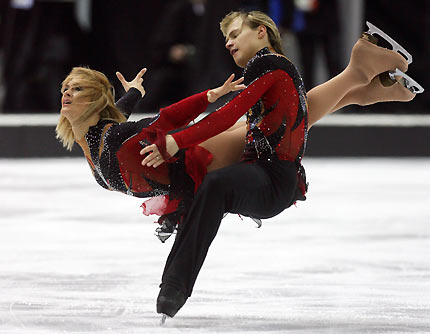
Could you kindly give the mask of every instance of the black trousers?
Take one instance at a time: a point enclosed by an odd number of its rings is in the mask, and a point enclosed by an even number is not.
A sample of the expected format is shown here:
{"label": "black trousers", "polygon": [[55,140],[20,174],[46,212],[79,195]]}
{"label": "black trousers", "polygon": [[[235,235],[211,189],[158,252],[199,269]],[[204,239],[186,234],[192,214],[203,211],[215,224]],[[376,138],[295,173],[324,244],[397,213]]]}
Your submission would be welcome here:
{"label": "black trousers", "polygon": [[235,213],[256,218],[269,218],[278,214],[291,205],[294,201],[297,183],[297,168],[294,162],[277,160],[276,156],[271,162],[258,160],[254,164],[239,163],[207,174],[204,180],[196,193],[188,214],[180,225],[175,241],[167,260],[162,278],[162,285],[167,284],[183,291],[187,297],[191,295],[195,281],[206,257],[210,245],[216,235],[225,212]]}

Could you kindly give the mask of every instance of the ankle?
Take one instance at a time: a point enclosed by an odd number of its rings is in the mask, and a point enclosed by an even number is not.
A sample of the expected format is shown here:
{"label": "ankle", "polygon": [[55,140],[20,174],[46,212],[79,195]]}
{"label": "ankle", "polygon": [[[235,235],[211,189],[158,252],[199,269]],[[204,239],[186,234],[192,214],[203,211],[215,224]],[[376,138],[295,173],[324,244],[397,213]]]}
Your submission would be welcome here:
{"label": "ankle", "polygon": [[356,66],[351,66],[353,65],[349,64],[348,65],[345,69],[340,75],[344,76],[344,81],[346,82],[348,87],[350,87],[350,90],[355,88],[369,84],[371,82],[372,78],[370,78],[364,70]]}

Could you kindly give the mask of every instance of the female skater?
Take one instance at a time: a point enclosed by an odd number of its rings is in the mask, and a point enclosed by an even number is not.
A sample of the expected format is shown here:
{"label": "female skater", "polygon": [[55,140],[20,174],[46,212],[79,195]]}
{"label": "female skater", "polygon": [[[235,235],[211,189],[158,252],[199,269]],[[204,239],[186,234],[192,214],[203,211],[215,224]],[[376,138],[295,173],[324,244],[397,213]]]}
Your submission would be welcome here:
{"label": "female skater", "polygon": [[115,106],[112,87],[107,79],[102,73],[86,68],[78,67],[73,69],[62,83],[62,101],[61,116],[56,129],[57,136],[66,148],[71,149],[75,141],[81,147],[96,180],[102,187],[138,197],[154,197],[156,204],[147,202],[146,213],[156,213],[165,217],[172,213],[177,216],[183,213],[193,195],[195,185],[199,184],[207,169],[211,170],[211,153],[199,145],[178,154],[174,164],[165,164],[157,169],[141,165],[138,152],[149,143],[157,142],[157,133],[169,131],[186,125],[206,109],[207,105],[230,91],[245,88],[240,84],[244,78],[233,81],[233,75],[220,87],[194,95],[166,108],[161,109],[160,113],[154,117],[145,118],[137,122],[125,122],[138,98],[146,94],[142,84],[142,77],[146,69],[141,70],[133,81],[127,83],[120,73],[117,74],[127,93]]}
{"label": "female skater", "polygon": [[[194,147],[203,141],[228,129],[246,112],[247,119],[246,145],[240,163],[207,174],[195,195],[187,215],[181,224],[174,244],[165,265],[160,292],[157,301],[157,312],[172,317],[185,303],[191,292],[210,245],[217,233],[224,212],[238,213],[256,218],[266,218],[273,217],[287,208],[298,199],[303,199],[306,191],[306,182],[301,160],[305,149],[308,127],[306,96],[301,78],[294,66],[282,55],[279,36],[276,26],[268,16],[260,12],[232,12],[221,21],[221,28],[226,40],[226,46],[238,66],[245,67],[244,75],[247,88],[223,107],[187,129],[166,136],[165,140],[158,140],[157,145],[150,145],[142,150],[143,154],[149,154],[142,162],[147,165],[159,166],[162,157],[169,162],[179,149]],[[364,35],[353,48],[349,65],[341,74],[313,90],[312,103],[313,122],[353,99],[357,92],[364,92],[370,101],[376,94],[367,90],[382,90],[377,77],[389,70],[406,77],[399,70],[406,71],[408,65],[405,59],[396,52],[381,48],[368,41],[369,36]],[[391,74],[388,85],[395,86],[392,92],[400,92],[396,98],[409,101],[415,95],[398,85]],[[388,97],[381,93],[383,99]]]}

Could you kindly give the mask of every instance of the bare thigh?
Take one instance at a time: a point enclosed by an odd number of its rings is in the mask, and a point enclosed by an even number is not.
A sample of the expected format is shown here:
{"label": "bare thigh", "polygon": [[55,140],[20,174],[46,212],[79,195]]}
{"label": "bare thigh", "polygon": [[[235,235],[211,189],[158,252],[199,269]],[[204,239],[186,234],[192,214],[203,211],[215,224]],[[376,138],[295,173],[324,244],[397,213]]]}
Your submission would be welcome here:
{"label": "bare thigh", "polygon": [[228,166],[233,164],[239,161],[242,155],[245,145],[246,126],[242,126],[232,130],[228,130],[216,136],[211,138],[204,142],[198,145],[203,147],[211,152],[213,156],[213,160],[208,167],[208,172]]}

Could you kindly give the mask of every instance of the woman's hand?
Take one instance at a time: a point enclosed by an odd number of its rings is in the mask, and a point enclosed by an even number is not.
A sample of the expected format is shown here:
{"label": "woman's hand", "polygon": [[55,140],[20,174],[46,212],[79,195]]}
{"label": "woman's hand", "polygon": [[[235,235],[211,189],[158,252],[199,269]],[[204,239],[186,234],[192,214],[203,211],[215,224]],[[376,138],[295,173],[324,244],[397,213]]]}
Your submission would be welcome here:
{"label": "woman's hand", "polygon": [[244,78],[242,77],[235,81],[233,81],[235,75],[231,74],[227,80],[225,81],[223,85],[214,89],[208,91],[207,93],[208,101],[211,103],[215,102],[217,99],[233,91],[241,90],[246,88],[245,84],[240,84],[243,82]]}
{"label": "woman's hand", "polygon": [[[148,166],[152,166],[155,168],[162,164],[165,161],[162,156],[158,149],[157,145],[153,144],[147,146],[140,151],[140,154],[143,155],[149,153],[148,156],[143,159],[142,164],[143,166],[147,165]],[[179,149],[174,138],[170,135],[166,135],[166,151],[172,158],[176,154]]]}
{"label": "woman's hand", "polygon": [[145,94],[146,93],[144,88],[142,85],[143,80],[143,76],[147,70],[147,68],[143,68],[136,76],[133,80],[129,82],[125,80],[125,79],[121,73],[117,71],[116,74],[123,87],[126,92],[131,88],[135,88],[141,92],[143,98]]}

